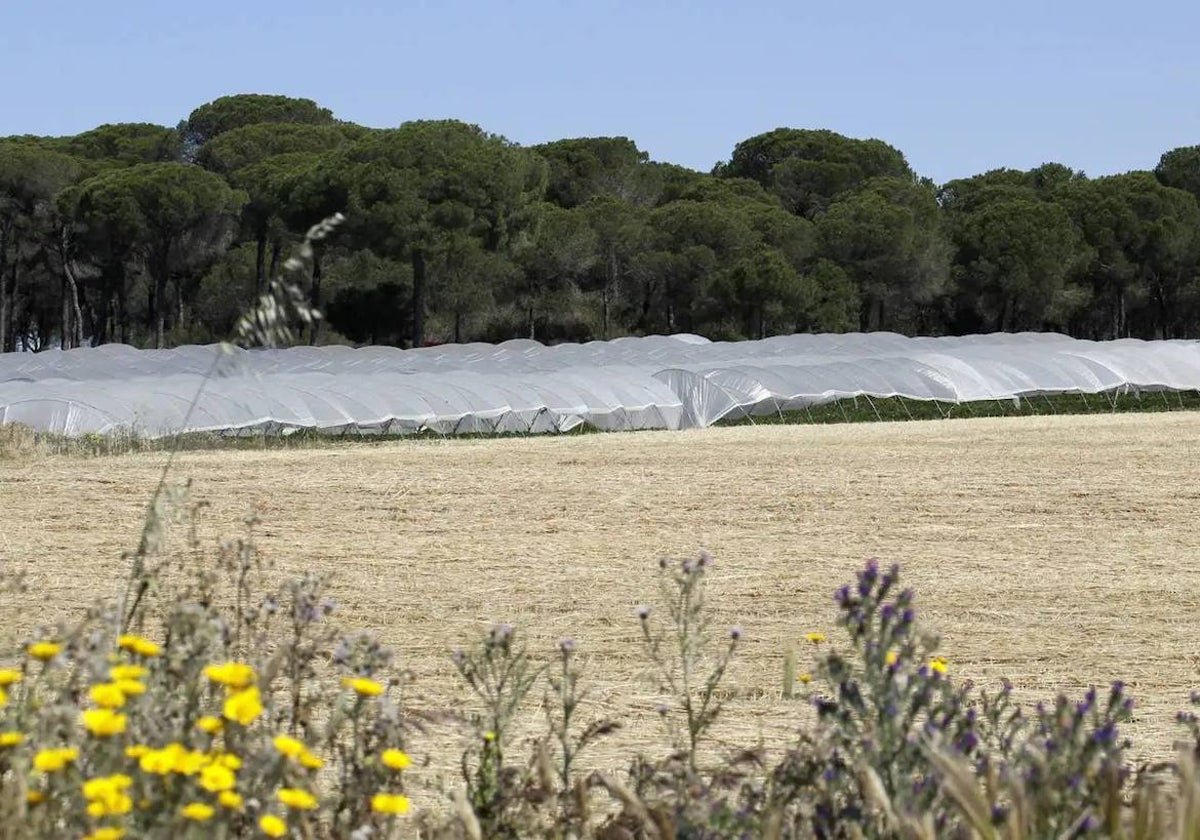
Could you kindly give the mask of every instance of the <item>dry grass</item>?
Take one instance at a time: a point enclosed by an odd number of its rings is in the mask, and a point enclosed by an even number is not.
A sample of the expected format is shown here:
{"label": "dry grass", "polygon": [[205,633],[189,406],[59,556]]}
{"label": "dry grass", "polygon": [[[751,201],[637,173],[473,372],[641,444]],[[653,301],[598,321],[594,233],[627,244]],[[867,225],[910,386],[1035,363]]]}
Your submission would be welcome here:
{"label": "dry grass", "polygon": [[[263,548],[282,572],[334,569],[342,622],[376,631],[418,678],[416,703],[439,707],[457,695],[448,650],[473,638],[492,620],[509,620],[528,630],[534,647],[549,654],[556,639],[570,633],[589,656],[595,703],[606,712],[630,716],[634,724],[595,752],[595,763],[618,766],[630,748],[659,738],[653,689],[641,671],[634,606],[656,597],[655,560],[707,549],[717,557],[711,590],[722,624],[744,624],[747,640],[733,676],[738,692],[718,733],[731,741],[782,744],[802,711],[780,700],[783,649],[811,629],[832,630],[832,591],[869,555],[902,562],[927,624],[941,634],[955,673],[988,682],[1007,675],[1027,700],[1123,678],[1142,702],[1131,733],[1140,757],[1166,757],[1173,737],[1173,714],[1200,683],[1200,451],[1200,414],[1058,417],[819,427],[730,428],[691,432],[334,447],[282,452],[195,452],[179,457],[179,474],[193,477],[195,495],[213,504],[204,521],[210,536],[233,535],[240,517],[257,505],[264,522]],[[28,602],[0,601],[6,631],[65,614],[95,596],[114,592],[125,569],[118,555],[133,543],[162,455],[116,458],[44,457],[0,465],[0,557],[30,572]],[[422,745],[449,760],[454,735]]]}

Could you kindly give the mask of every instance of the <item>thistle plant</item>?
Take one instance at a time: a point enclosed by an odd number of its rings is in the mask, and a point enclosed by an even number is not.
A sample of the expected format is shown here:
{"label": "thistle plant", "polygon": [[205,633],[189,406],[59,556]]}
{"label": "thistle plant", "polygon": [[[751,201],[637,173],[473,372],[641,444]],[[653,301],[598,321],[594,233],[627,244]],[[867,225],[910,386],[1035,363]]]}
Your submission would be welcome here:
{"label": "thistle plant", "polygon": [[1200,691],[1194,691],[1190,693],[1189,702],[1190,708],[1177,713],[1176,720],[1178,724],[1185,728],[1188,736],[1188,740],[1179,744],[1178,748],[1182,750],[1192,750],[1197,760],[1200,760]]}
{"label": "thistle plant", "polygon": [[505,753],[512,724],[526,698],[535,686],[544,668],[532,662],[511,624],[495,624],[477,645],[470,649],[455,651],[453,659],[460,676],[481,707],[472,717],[473,733],[472,745],[462,756],[462,774],[467,787],[467,802],[487,837],[515,835],[506,818],[506,810],[515,802],[520,772],[505,764]]}
{"label": "thistle plant", "polygon": [[718,690],[742,636],[740,626],[729,630],[725,643],[714,652],[710,619],[705,606],[705,574],[714,559],[703,552],[695,559],[689,558],[675,563],[660,561],[660,589],[667,616],[666,626],[656,628],[649,606],[639,607],[637,613],[641,628],[644,651],[659,681],[660,690],[669,697],[658,709],[676,750],[684,759],[688,770],[693,773],[698,769],[697,755],[700,742],[716,720],[723,705]]}
{"label": "thistle plant", "polygon": [[[542,787],[548,790],[557,788],[559,803],[559,824],[564,831],[579,836],[588,815],[587,801],[588,793],[585,780],[576,774],[579,756],[590,744],[620,729],[620,722],[604,719],[596,720],[581,726],[577,720],[580,707],[587,698],[587,690],[581,683],[582,671],[574,639],[566,638],[559,641],[557,669],[548,669],[544,705],[549,734],[557,748],[557,762],[549,773],[543,765]],[[552,763],[549,755],[541,751],[538,759],[547,764]]]}
{"label": "thistle plant", "polygon": [[935,737],[960,754],[971,758],[979,745],[977,712],[967,703],[971,685],[956,687],[949,674],[949,662],[936,655],[938,640],[916,627],[913,591],[899,588],[899,568],[882,569],[873,561],[858,573],[856,584],[844,586],[834,595],[839,608],[838,624],[845,630],[850,648],[845,652],[833,645],[819,660],[816,672],[827,688],[814,696],[819,726],[831,757],[831,780],[842,788],[841,795],[855,808],[867,808],[879,792],[898,811],[935,811],[941,819],[937,775],[921,748],[924,740]]}

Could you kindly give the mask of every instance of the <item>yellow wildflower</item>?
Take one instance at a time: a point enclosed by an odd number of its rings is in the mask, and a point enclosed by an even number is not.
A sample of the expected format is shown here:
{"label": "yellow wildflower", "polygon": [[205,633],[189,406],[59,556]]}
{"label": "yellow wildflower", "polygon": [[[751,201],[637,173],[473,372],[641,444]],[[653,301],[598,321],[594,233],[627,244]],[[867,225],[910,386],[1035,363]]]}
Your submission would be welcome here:
{"label": "yellow wildflower", "polygon": [[8,695],[4,688],[0,687],[0,707],[7,705],[8,701]]}
{"label": "yellow wildflower", "polygon": [[140,759],[140,766],[143,772],[164,776],[172,772],[190,776],[198,772],[210,763],[209,759],[205,754],[188,750],[178,743],[172,743],[161,749],[147,751]]}
{"label": "yellow wildflower", "polygon": [[290,808],[298,810],[313,810],[317,808],[318,802],[315,796],[306,790],[297,788],[283,788],[278,791],[278,799],[284,805]]}
{"label": "yellow wildflower", "polygon": [[242,764],[241,760],[237,755],[230,753],[223,753],[217,752],[208,756],[208,760],[212,763],[235,771],[241,768]]}
{"label": "yellow wildflower", "polygon": [[194,775],[200,771],[209,764],[209,759],[205,754],[198,752],[186,750],[182,750],[177,754],[173,769],[174,772],[188,776]]}
{"label": "yellow wildflower", "polygon": [[126,833],[124,828],[110,826],[99,828],[89,834],[84,835],[83,840],[122,840]]}
{"label": "yellow wildflower", "polygon": [[30,805],[36,805],[44,803],[47,799],[47,794],[41,791],[31,790],[26,793],[26,802]]}
{"label": "yellow wildflower", "polygon": [[483,737],[484,741],[489,742],[494,742],[496,739],[496,732],[489,730],[483,733]]}
{"label": "yellow wildflower", "polygon": [[245,689],[255,680],[256,674],[251,666],[238,662],[228,661],[218,665],[208,665],[203,672],[210,680],[231,689]]}
{"label": "yellow wildflower", "polygon": [[342,681],[343,686],[351,689],[357,694],[361,696],[377,696],[383,693],[384,688],[381,684],[371,679],[362,677],[353,678],[351,677],[345,677]]}
{"label": "yellow wildflower", "polygon": [[218,802],[224,807],[230,810],[241,811],[244,805],[243,797],[235,791],[229,790],[221,791],[218,797]]}
{"label": "yellow wildflower", "polygon": [[93,703],[102,708],[113,709],[122,707],[125,703],[125,693],[114,683],[103,683],[92,686],[89,692],[89,696]]}
{"label": "yellow wildflower", "polygon": [[125,732],[127,720],[125,714],[119,714],[110,709],[102,708],[83,711],[80,719],[85,728],[93,735],[97,737],[107,737]]}
{"label": "yellow wildflower", "polygon": [[824,633],[818,632],[809,632],[805,637],[807,641],[813,644],[819,644],[827,640]]}
{"label": "yellow wildflower", "polygon": [[215,734],[221,731],[224,725],[222,719],[212,716],[203,716],[196,721],[195,726],[202,731],[209,734]]}
{"label": "yellow wildflower", "polygon": [[0,687],[6,687],[21,681],[24,678],[22,672],[15,669],[8,668],[4,669],[0,669]]}
{"label": "yellow wildflower", "polygon": [[898,662],[899,656],[897,652],[893,650],[888,652],[886,656],[886,664],[889,666],[895,665]]}
{"label": "yellow wildflower", "polygon": [[132,811],[133,803],[126,791],[132,784],[132,779],[123,773],[110,776],[87,780],[82,787],[82,792],[89,803],[87,809],[89,815],[96,818],[113,815],[123,815]]}
{"label": "yellow wildflower", "polygon": [[30,644],[26,649],[27,655],[44,662],[51,660],[61,652],[63,647],[60,643],[43,641]]}
{"label": "yellow wildflower", "polygon": [[136,680],[123,679],[115,681],[114,685],[122,691],[127,697],[134,696],[139,696],[145,693],[146,689],[144,684]]}
{"label": "yellow wildflower", "polygon": [[184,818],[198,822],[204,822],[212,818],[216,810],[212,806],[205,803],[197,802],[193,802],[184,806],[181,811],[181,814]]}
{"label": "yellow wildflower", "polygon": [[404,751],[396,749],[386,749],[381,755],[381,761],[387,767],[394,770],[401,771],[406,769],[411,766],[411,759]]}
{"label": "yellow wildflower", "polygon": [[109,678],[114,681],[118,682],[124,680],[140,680],[148,674],[148,669],[142,665],[122,664],[110,668],[109,673]]}
{"label": "yellow wildflower", "polygon": [[118,646],[137,655],[148,658],[157,656],[161,654],[161,646],[154,642],[141,636],[130,634],[123,634],[118,639]]}
{"label": "yellow wildflower", "polygon": [[150,750],[142,754],[139,759],[139,768],[146,773],[164,776],[173,771],[176,759],[171,747],[182,749],[181,745],[174,744],[162,749]]}
{"label": "yellow wildflower", "polygon": [[244,690],[234,693],[227,698],[223,707],[223,714],[226,719],[237,722],[244,727],[248,726],[256,720],[263,711],[259,690],[255,685]]}
{"label": "yellow wildflower", "polygon": [[801,673],[797,678],[799,682],[806,685],[812,682],[812,675],[809,673]]}
{"label": "yellow wildflower", "polygon": [[262,832],[268,836],[274,838],[282,838],[287,832],[287,826],[283,819],[274,815],[265,815],[259,819],[259,827]]}
{"label": "yellow wildflower", "polygon": [[24,734],[16,731],[0,732],[0,748],[7,748],[20,745],[25,739]]}
{"label": "yellow wildflower", "polygon": [[273,740],[273,744],[276,750],[282,755],[288,758],[294,758],[298,757],[306,751],[306,747],[301,741],[286,735],[277,735]]}
{"label": "yellow wildflower", "polygon": [[236,777],[233,771],[223,766],[216,764],[211,764],[200,770],[199,782],[200,786],[209,792],[218,793],[233,789],[236,784]]}
{"label": "yellow wildflower", "polygon": [[319,769],[324,766],[324,761],[320,758],[305,750],[298,758],[299,763],[304,767],[308,769]]}
{"label": "yellow wildflower", "polygon": [[409,799],[403,795],[380,793],[373,796],[371,802],[372,810],[377,813],[389,815],[398,815],[407,813],[410,807]]}
{"label": "yellow wildflower", "polygon": [[150,752],[150,748],[145,745],[131,745],[124,750],[125,757],[136,760]]}
{"label": "yellow wildflower", "polygon": [[39,771],[48,773],[62,770],[66,765],[75,761],[78,757],[78,750],[74,748],[53,748],[40,750],[34,757],[34,767]]}
{"label": "yellow wildflower", "polygon": [[91,800],[100,799],[114,791],[122,791],[132,786],[132,779],[127,774],[116,774],[111,776],[94,778],[83,782],[82,791],[85,798]]}
{"label": "yellow wildflower", "polygon": [[943,675],[947,673],[948,667],[948,661],[944,658],[940,656],[935,656],[931,658],[929,665],[931,671],[936,674]]}

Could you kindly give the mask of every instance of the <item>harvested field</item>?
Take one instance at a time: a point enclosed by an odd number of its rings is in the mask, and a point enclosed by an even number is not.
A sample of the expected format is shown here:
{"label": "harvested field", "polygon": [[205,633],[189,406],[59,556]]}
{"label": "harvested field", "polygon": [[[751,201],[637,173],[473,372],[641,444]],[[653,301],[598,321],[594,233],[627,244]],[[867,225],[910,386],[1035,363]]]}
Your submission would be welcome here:
{"label": "harvested field", "polygon": [[[1139,701],[1137,722],[1129,728],[1139,757],[1166,757],[1174,734],[1173,716],[1200,680],[1200,413],[1133,416],[1042,417],[842,426],[784,426],[551,438],[337,445],[292,451],[193,452],[180,455],[177,475],[193,478],[193,496],[212,504],[202,520],[207,539],[236,535],[243,515],[256,508],[262,519],[261,547],[281,572],[333,569],[342,623],[376,631],[418,678],[412,703],[437,707],[460,699],[448,651],[474,638],[492,620],[508,620],[527,630],[533,648],[550,653],[557,638],[572,634],[587,656],[597,711],[630,718],[630,727],[595,750],[593,764],[622,767],[630,749],[660,740],[655,694],[640,661],[635,605],[654,601],[656,559],[708,549],[717,559],[709,589],[719,625],[743,624],[747,639],[732,676],[737,691],[718,734],[731,742],[783,745],[804,711],[780,699],[783,650],[817,628],[837,642],[831,593],[869,556],[902,563],[926,626],[941,634],[953,674],[991,684],[1006,675],[1028,701],[1124,678]],[[162,455],[110,458],[47,457],[0,464],[0,557],[27,571],[34,591],[24,605],[7,596],[0,603],[8,630],[68,614],[95,596],[116,591],[126,570],[119,554],[134,543]],[[448,730],[424,745],[449,764],[455,736]]]}

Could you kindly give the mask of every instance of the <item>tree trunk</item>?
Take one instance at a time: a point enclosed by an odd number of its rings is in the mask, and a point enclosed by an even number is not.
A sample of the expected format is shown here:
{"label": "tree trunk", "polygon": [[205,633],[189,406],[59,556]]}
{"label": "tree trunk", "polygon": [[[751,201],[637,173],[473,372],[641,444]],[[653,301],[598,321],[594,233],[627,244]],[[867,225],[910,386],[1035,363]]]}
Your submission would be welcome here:
{"label": "tree trunk", "polygon": [[281,238],[277,237],[271,242],[271,254],[269,272],[268,276],[270,280],[276,279],[279,274],[279,268],[283,244]]}
{"label": "tree trunk", "polygon": [[1118,287],[1116,291],[1116,304],[1114,316],[1114,333],[1112,337],[1116,339],[1124,337],[1126,326],[1126,304],[1124,291],[1124,287]]}
{"label": "tree trunk", "polygon": [[412,259],[413,277],[412,320],[412,348],[417,348],[423,346],[425,335],[425,315],[426,265],[425,256],[422,250],[418,249],[413,252]]}
{"label": "tree trunk", "polygon": [[110,287],[102,281],[100,293],[95,307],[89,307],[93,317],[92,341],[94,346],[107,343],[112,335],[111,326],[112,296]]}
{"label": "tree trunk", "polygon": [[60,349],[65,350],[71,349],[72,326],[71,321],[71,313],[67,280],[64,273],[60,280],[60,298],[61,302],[60,319]]}
{"label": "tree trunk", "polygon": [[456,311],[454,315],[454,342],[457,344],[461,344],[461,333],[462,315],[461,311]]}
{"label": "tree trunk", "polygon": [[608,340],[609,336],[610,302],[609,293],[609,289],[606,284],[602,291],[602,340]]}
{"label": "tree trunk", "polygon": [[619,268],[615,248],[609,254],[605,284],[602,293],[602,304],[603,308],[602,321],[602,338],[606,340],[609,338],[610,324],[610,301],[612,292],[615,288],[619,273]]}
{"label": "tree trunk", "polygon": [[151,307],[152,325],[154,333],[155,347],[161,350],[164,346],[166,313],[167,309],[166,299],[170,260],[170,241],[160,241],[158,248],[151,252],[148,269],[151,276],[152,303]]}
{"label": "tree trunk", "polygon": [[8,319],[11,306],[7,281],[7,277],[9,241],[11,237],[11,226],[5,225],[0,231],[0,353],[6,349],[8,338]]}
{"label": "tree trunk", "polygon": [[256,241],[255,269],[256,273],[255,288],[255,297],[261,294],[265,287],[266,281],[266,262],[267,240],[265,232],[259,232]]}
{"label": "tree trunk", "polygon": [[153,284],[153,313],[155,344],[156,349],[163,349],[165,334],[165,310],[164,301],[167,283],[165,277],[159,275],[154,277]]}
{"label": "tree trunk", "polygon": [[81,347],[83,342],[83,314],[81,309],[78,282],[71,264],[70,234],[66,225],[61,225],[59,233],[59,253],[62,265],[64,285],[64,325],[68,322],[72,322],[72,331],[68,334],[64,331],[64,341],[68,347]]}
{"label": "tree trunk", "polygon": [[870,318],[873,305],[873,301],[867,297],[862,297],[860,304],[859,330],[862,332],[868,332],[870,329]]}
{"label": "tree trunk", "polygon": [[110,332],[110,335],[118,335],[121,343],[129,345],[131,337],[131,325],[129,321],[127,280],[123,264],[117,269],[115,290],[117,298],[116,316],[117,320],[116,329]]}
{"label": "tree trunk", "polygon": [[1015,306],[1013,296],[1006,295],[1004,300],[999,327],[999,332],[1007,332],[1011,331]]}
{"label": "tree trunk", "polygon": [[4,331],[6,337],[4,342],[0,345],[0,350],[7,352],[15,352],[17,348],[16,344],[17,338],[15,329],[17,296],[19,275],[18,266],[18,261],[14,259],[10,264],[8,270],[8,291],[6,297],[8,306],[4,309],[2,319],[3,325],[0,329]]}
{"label": "tree trunk", "polygon": [[[312,282],[310,296],[310,304],[313,310],[318,312],[321,304],[322,256],[322,251],[319,243],[314,245],[312,255]],[[320,333],[321,319],[317,318],[310,322],[310,345],[316,346]]]}

